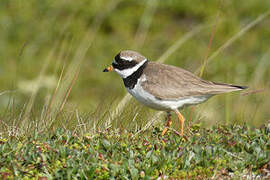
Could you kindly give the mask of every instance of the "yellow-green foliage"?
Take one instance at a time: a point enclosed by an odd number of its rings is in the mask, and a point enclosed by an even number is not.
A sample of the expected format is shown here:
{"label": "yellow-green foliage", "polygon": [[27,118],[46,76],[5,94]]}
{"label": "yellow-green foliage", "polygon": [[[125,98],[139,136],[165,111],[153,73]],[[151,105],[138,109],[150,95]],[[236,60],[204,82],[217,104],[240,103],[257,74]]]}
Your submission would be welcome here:
{"label": "yellow-green foliage", "polygon": [[206,129],[197,125],[191,127],[189,132],[186,133],[185,140],[171,130],[165,136],[161,136],[161,128],[152,128],[143,133],[138,136],[133,136],[135,132],[123,133],[119,133],[109,130],[101,132],[92,137],[88,135],[77,135],[59,128],[54,134],[41,134],[37,137],[33,136],[31,138],[11,139],[8,141],[0,141],[0,178],[19,178],[36,179],[41,177],[51,179],[106,179],[110,178],[123,179],[155,179],[160,178],[164,179],[168,178],[179,179],[241,179],[246,177],[246,179],[269,178],[270,158],[270,123],[263,125],[260,129],[251,129],[246,126],[216,126],[210,129]]}

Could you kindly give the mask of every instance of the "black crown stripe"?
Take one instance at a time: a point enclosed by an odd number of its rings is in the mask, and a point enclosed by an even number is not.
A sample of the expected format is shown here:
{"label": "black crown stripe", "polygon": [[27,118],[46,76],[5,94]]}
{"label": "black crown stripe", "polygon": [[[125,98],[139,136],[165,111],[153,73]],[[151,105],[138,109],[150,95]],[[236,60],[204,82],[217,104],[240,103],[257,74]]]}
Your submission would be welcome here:
{"label": "black crown stripe", "polygon": [[138,64],[135,60],[129,61],[121,59],[120,54],[117,54],[114,59],[115,59],[116,63],[112,63],[113,68],[120,70],[128,69],[133,67],[137,65]]}

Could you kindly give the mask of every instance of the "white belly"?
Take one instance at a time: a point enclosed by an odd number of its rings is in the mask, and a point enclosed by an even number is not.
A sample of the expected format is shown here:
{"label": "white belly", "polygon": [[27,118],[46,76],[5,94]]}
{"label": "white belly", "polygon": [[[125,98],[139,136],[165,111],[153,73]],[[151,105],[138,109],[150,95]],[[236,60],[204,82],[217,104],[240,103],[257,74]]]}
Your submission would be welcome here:
{"label": "white belly", "polygon": [[208,96],[197,96],[193,97],[183,98],[168,100],[162,100],[158,99],[151,94],[144,90],[140,84],[140,79],[133,89],[126,88],[131,95],[140,102],[154,109],[166,111],[169,110],[175,110],[180,108],[186,105],[198,104],[203,102],[207,100],[210,97]]}

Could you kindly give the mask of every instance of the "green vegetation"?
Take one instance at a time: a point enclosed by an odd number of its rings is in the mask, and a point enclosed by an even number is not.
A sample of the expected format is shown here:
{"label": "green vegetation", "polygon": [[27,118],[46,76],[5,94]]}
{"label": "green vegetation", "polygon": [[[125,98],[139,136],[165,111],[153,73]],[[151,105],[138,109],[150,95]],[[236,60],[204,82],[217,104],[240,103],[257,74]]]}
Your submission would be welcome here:
{"label": "green vegetation", "polygon": [[[214,1],[202,0],[145,0],[141,1],[131,0],[26,0],[2,0],[0,5],[0,165],[2,178],[35,178],[39,177],[62,178],[79,176],[84,177],[92,176],[101,179],[111,175],[126,178],[156,178],[160,176],[204,178],[239,178],[244,175],[248,175],[265,177],[269,176],[269,152],[270,86],[269,82],[270,72],[270,51],[269,47],[270,37],[270,1],[262,0]],[[202,75],[204,79],[220,82],[249,86],[248,90],[214,97],[205,103],[192,108],[187,108],[181,111],[186,118],[185,127],[190,127],[190,132],[186,129],[186,140],[174,134],[180,129],[175,122],[168,136],[160,137],[160,131],[165,123],[162,113],[146,108],[127,96],[121,79],[115,74],[105,74],[101,71],[111,63],[115,55],[121,50],[132,49],[140,52],[151,60],[157,61],[178,66]],[[209,52],[208,43],[213,31],[215,35]],[[204,60],[208,51],[208,60]]]}
{"label": "green vegetation", "polygon": [[270,151],[270,124],[266,124],[259,129],[250,129],[246,126],[219,126],[209,129],[205,129],[197,125],[191,127],[185,138],[181,138],[171,130],[166,136],[160,137],[161,129],[157,128],[149,129],[148,131],[137,136],[133,133],[118,133],[108,130],[100,133],[93,136],[88,134],[81,136],[58,129],[54,135],[46,136],[35,134],[31,138],[21,137],[15,138],[9,141],[1,139],[1,158],[0,162],[1,166],[0,171],[2,178],[12,178],[16,177],[21,178],[49,178],[72,179],[76,178],[83,179],[107,179],[110,177],[117,177],[121,179],[157,179],[158,177],[167,178],[189,178],[204,179],[208,178],[219,179],[224,179],[228,178],[241,179],[269,178],[270,162],[269,163]]}

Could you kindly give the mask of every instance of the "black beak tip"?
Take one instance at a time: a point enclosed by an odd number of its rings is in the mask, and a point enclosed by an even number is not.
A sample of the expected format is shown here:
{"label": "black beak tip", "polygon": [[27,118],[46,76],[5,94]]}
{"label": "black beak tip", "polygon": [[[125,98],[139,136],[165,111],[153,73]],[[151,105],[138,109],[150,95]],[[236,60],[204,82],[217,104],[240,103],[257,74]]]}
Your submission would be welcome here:
{"label": "black beak tip", "polygon": [[108,72],[108,69],[106,68],[102,71],[104,72]]}

